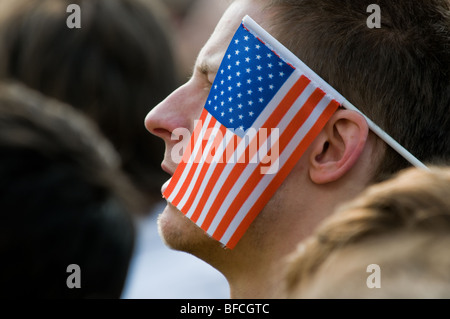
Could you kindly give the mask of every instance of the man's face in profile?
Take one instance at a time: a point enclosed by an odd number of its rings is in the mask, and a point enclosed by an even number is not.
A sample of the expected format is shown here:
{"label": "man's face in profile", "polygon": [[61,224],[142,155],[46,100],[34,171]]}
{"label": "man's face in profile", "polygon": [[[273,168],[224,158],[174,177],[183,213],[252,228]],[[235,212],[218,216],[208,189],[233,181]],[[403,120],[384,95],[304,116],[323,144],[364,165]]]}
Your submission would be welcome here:
{"label": "man's face in profile", "polygon": [[[270,21],[261,10],[261,4],[253,0],[237,0],[232,3],[222,17],[211,37],[199,53],[192,76],[189,81],[175,91],[148,114],[146,121],[146,126],[148,130],[165,141],[166,149],[162,167],[169,174],[173,175],[177,166],[177,162],[172,153],[179,140],[172,140],[172,132],[183,127],[192,133],[194,126],[194,121],[198,119],[203,108],[221,62],[229,43],[245,15],[249,15],[270,31]],[[211,250],[221,249],[221,244],[210,238],[198,227],[173,206],[169,203],[159,219],[160,232],[167,245],[175,249],[190,252],[205,260],[211,256]],[[302,178],[296,177],[298,171],[302,171],[302,165],[300,161],[262,212],[252,225],[244,236],[242,240],[253,238],[248,242],[256,241],[260,243],[265,240],[263,234],[274,232],[281,232],[273,225],[282,218],[281,211],[294,211],[299,206],[294,199],[301,199],[295,190],[302,184]],[[162,190],[168,186],[167,181]],[[239,249],[239,243],[235,249]]]}

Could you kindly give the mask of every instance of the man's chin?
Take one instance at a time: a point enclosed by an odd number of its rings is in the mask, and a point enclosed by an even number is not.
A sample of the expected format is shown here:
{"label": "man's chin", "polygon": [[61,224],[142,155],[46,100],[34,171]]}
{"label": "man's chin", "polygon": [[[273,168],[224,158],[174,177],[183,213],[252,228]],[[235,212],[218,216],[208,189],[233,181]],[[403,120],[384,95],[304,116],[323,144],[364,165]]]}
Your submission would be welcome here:
{"label": "man's chin", "polygon": [[204,256],[202,256],[205,251],[210,251],[212,246],[216,246],[220,247],[220,243],[211,238],[199,227],[182,213],[169,203],[160,215],[158,219],[158,227],[160,236],[164,242],[169,248],[190,253],[204,260]]}

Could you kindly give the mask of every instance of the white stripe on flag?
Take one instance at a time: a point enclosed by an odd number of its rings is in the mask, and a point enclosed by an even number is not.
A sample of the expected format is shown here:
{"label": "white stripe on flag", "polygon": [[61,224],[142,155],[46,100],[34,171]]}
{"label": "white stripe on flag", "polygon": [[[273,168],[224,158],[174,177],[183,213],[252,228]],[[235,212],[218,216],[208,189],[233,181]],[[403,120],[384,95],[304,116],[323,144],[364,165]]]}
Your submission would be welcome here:
{"label": "white stripe on flag", "polygon": [[[296,148],[304,138],[307,133],[309,132],[330,102],[331,100],[328,96],[324,96],[320,102],[315,108],[305,123],[300,128],[279,157],[280,165],[280,170],[292,155]],[[253,206],[261,196],[264,191],[268,186],[275,176],[276,175],[264,175],[264,176],[258,185],[253,191],[247,200],[240,209],[229,226],[228,226],[226,231],[220,240],[223,243],[227,244],[230,239],[242,221]],[[207,232],[212,235],[215,229]]]}
{"label": "white stripe on flag", "polygon": [[[225,151],[225,149],[219,149],[214,156],[213,160],[210,165],[201,184],[200,188],[198,192],[195,196],[195,199],[191,207],[187,213],[186,216],[191,217],[195,211],[199,202],[201,198],[204,194],[205,189],[207,185],[210,180],[211,176],[215,170],[217,164]],[[231,131],[227,130],[224,137],[224,143],[221,143],[221,146],[225,144],[226,146],[230,141],[234,135]]]}
{"label": "white stripe on flag", "polygon": [[[208,199],[203,209],[197,222],[197,225],[202,225],[204,220],[206,217],[209,209],[215,200],[223,200],[217,198],[217,195],[220,190],[220,187],[228,177],[235,165],[231,163],[225,166],[225,168],[217,181],[212,181],[209,179],[215,166],[211,165],[208,171],[208,175],[202,183],[201,190],[189,212],[192,217],[193,212],[197,206],[198,202],[203,194],[203,192],[206,187],[206,183],[215,183],[215,186],[212,192],[208,194]],[[283,99],[302,74],[300,72],[294,71],[266,107],[257,119],[252,127],[258,128],[262,126],[267,119],[278,106]],[[249,130],[250,134],[243,138],[250,140],[255,136],[255,130]],[[239,159],[242,154],[243,147],[236,150],[240,153],[233,157]]]}
{"label": "white stripe on flag", "polygon": [[190,155],[189,159],[183,172],[179,180],[184,182],[182,183],[177,183],[174,189],[171,194],[167,200],[170,202],[172,202],[178,194],[180,190],[181,187],[183,186],[187,176],[193,165],[202,145],[201,141],[203,141],[201,137],[205,134],[210,121],[212,117],[208,112],[208,116],[206,117],[205,121],[202,125],[201,131],[198,136],[198,141],[199,139],[200,143],[195,143],[194,148],[194,149]]}
{"label": "white stripe on flag", "polygon": [[[249,164],[236,182],[235,185],[228,194],[213,221],[208,230],[208,233],[214,233],[218,225],[227,211],[230,204],[240,191],[242,186],[258,166],[257,164]],[[284,116],[278,125],[280,136],[285,130],[294,117],[304,105],[305,103],[316,88],[311,82],[305,89],[292,106]],[[217,183],[217,188],[220,188],[226,181],[221,182]],[[273,174],[267,174],[272,176],[273,179]],[[261,157],[260,160],[263,158],[265,157]]]}
{"label": "white stripe on flag", "polygon": [[[210,154],[209,153],[213,144],[214,138],[217,133],[219,130],[221,123],[217,121],[212,129],[211,135],[205,148],[202,153],[202,156],[200,162],[197,166],[194,175],[191,180],[183,197],[178,205],[181,208],[183,208],[191,194],[192,191],[195,185],[199,175],[202,167],[203,167],[203,163],[206,163],[206,154]],[[201,137],[199,137],[199,143],[196,143],[201,145],[202,141]],[[207,120],[210,120],[211,116],[212,115],[208,114]]]}

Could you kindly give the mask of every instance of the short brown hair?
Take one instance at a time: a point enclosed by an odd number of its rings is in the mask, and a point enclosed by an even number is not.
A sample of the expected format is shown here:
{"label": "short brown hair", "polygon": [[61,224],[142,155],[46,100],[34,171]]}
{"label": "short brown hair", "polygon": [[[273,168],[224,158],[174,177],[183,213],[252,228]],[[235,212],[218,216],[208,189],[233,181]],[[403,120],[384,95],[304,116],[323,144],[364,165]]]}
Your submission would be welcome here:
{"label": "short brown hair", "polygon": [[[450,159],[450,6],[449,0],[401,0],[397,1],[379,0],[268,0],[275,7],[273,31],[275,35],[303,61],[348,99],[352,103],[420,160],[427,163],[442,164],[448,163]],[[374,177],[378,181],[409,165],[405,160],[393,150],[388,147],[383,161]],[[381,28],[370,29],[367,25],[367,7],[371,4],[378,4],[381,9]]]}

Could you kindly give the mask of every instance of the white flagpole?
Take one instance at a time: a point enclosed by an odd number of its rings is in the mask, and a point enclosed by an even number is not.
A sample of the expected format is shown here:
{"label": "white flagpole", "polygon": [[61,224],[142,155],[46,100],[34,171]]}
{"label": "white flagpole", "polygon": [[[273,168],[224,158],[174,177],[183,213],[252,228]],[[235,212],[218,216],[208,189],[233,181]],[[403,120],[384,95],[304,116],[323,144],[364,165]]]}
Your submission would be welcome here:
{"label": "white flagpole", "polygon": [[250,17],[246,15],[243,20],[244,25],[248,25],[252,29],[257,31],[258,37],[270,47],[280,54],[281,58],[290,63],[295,67],[301,69],[309,79],[316,82],[319,87],[326,88],[324,93],[331,94],[344,108],[355,111],[361,114],[366,120],[371,130],[384,141],[395,150],[411,164],[416,167],[428,170],[428,167],[421,162],[383,130],[372,121],[368,117],[349,102],[338,92],[305,64],[288,49],[284,46],[259,25]]}
{"label": "white flagpole", "polygon": [[371,130],[385,142],[390,146],[396,151],[411,164],[418,168],[429,170],[429,168],[420,161],[401,145],[371,120],[354,106],[349,102],[345,100],[342,105],[344,108],[358,112],[365,118]]}

